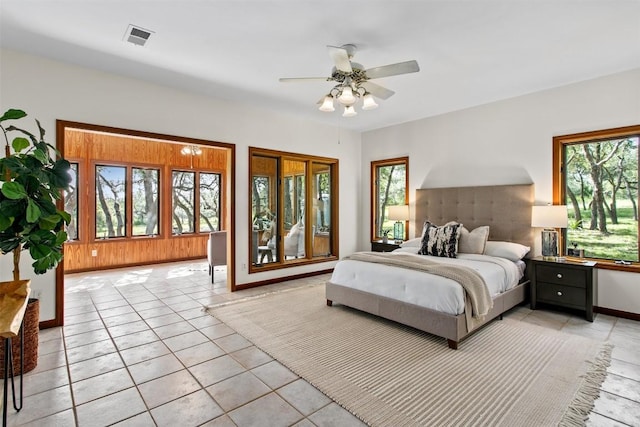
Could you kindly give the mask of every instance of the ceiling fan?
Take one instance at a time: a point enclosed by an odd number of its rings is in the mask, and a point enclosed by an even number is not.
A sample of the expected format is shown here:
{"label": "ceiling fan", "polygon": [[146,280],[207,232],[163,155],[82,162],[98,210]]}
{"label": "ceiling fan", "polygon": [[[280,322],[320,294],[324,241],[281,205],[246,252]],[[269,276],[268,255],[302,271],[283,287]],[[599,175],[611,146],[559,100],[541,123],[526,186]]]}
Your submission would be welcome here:
{"label": "ceiling fan", "polygon": [[333,46],[327,46],[329,54],[335,65],[332,69],[331,76],[325,77],[279,78],[280,82],[332,81],[338,83],[319,102],[321,111],[330,112],[335,111],[334,102],[336,98],[340,104],[344,105],[343,117],[351,117],[357,115],[354,105],[360,97],[363,101],[362,110],[369,110],[377,107],[374,97],[385,100],[392,96],[395,92],[369,81],[374,79],[410,73],[419,71],[418,63],[414,60],[366,69],[360,64],[351,61],[357,49],[354,44],[346,44],[339,47]]}

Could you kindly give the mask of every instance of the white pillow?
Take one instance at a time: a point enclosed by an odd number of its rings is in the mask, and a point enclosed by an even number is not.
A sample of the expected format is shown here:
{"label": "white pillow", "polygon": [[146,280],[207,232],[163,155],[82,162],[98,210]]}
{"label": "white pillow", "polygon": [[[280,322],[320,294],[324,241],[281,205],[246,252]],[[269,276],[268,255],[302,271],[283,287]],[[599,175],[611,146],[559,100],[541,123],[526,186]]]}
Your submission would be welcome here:
{"label": "white pillow", "polygon": [[484,254],[492,256],[505,258],[514,261],[521,260],[530,251],[530,247],[519,244],[518,243],[501,241],[487,241],[486,244]]}
{"label": "white pillow", "polygon": [[485,246],[489,235],[489,226],[480,226],[470,232],[467,228],[463,227],[461,229],[458,246],[458,252],[472,254],[483,254],[485,250]]}
{"label": "white pillow", "polygon": [[296,236],[299,231],[300,227],[300,223],[298,222],[295,224],[294,224],[287,234],[287,237],[292,237]]}
{"label": "white pillow", "polygon": [[417,238],[411,239],[403,242],[400,246],[403,247],[421,247],[422,236]]}

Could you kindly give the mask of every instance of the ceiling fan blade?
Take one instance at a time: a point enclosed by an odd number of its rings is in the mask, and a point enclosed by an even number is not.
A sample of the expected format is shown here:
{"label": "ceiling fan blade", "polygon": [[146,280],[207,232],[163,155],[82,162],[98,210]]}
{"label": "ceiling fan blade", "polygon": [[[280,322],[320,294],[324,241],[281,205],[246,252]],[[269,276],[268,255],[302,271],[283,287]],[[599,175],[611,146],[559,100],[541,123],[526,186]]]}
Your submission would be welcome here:
{"label": "ceiling fan blade", "polygon": [[323,81],[325,82],[330,80],[329,78],[325,77],[301,77],[299,78],[280,78],[279,81],[282,82],[299,82],[318,81]]}
{"label": "ceiling fan blade", "polygon": [[385,100],[395,94],[395,92],[376,84],[369,81],[364,82],[360,85],[365,88],[366,91],[370,93],[374,96],[380,99]]}
{"label": "ceiling fan blade", "polygon": [[351,65],[348,52],[345,48],[332,46],[328,45],[329,54],[335,65],[336,69],[346,73],[350,73],[353,71]]}
{"label": "ceiling fan blade", "polygon": [[365,71],[367,78],[372,79],[380,78],[409,73],[415,72],[419,72],[419,66],[416,60],[409,61],[398,63],[377,67],[372,68]]}

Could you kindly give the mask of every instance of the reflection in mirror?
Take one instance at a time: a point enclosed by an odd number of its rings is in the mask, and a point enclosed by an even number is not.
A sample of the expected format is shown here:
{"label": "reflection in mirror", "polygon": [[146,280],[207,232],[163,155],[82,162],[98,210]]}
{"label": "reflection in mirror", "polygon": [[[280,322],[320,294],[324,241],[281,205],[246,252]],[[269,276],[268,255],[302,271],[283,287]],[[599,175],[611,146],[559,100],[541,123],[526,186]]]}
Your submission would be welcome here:
{"label": "reflection in mirror", "polygon": [[255,148],[250,148],[249,201],[251,208],[248,221],[251,232],[249,258],[249,273],[257,273],[266,269],[285,268],[334,259],[338,258],[338,226],[337,222],[338,186],[338,160],[334,159]]}
{"label": "reflection in mirror", "polygon": [[284,237],[283,241],[284,261],[293,260],[305,257],[305,220],[304,222],[306,193],[305,184],[306,162],[290,160],[283,160],[284,190]]}
{"label": "reflection in mirror", "polygon": [[256,266],[278,262],[278,227],[277,212],[278,176],[277,159],[269,157],[254,155],[252,159],[252,176],[251,180],[252,192],[252,264]]}
{"label": "reflection in mirror", "polygon": [[313,212],[313,232],[312,239],[313,257],[326,257],[331,255],[330,243],[331,223],[331,165],[318,163],[313,163],[313,184],[312,193],[314,197]]}

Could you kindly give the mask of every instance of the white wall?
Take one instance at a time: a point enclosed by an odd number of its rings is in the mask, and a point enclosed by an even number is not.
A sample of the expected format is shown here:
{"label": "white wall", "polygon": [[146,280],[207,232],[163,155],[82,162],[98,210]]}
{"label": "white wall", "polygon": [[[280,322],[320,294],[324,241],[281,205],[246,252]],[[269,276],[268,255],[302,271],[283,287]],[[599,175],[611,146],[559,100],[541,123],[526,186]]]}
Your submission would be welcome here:
{"label": "white wall", "polygon": [[[536,203],[543,204],[552,201],[552,136],[640,124],[640,68],[630,71],[463,110],[364,133],[362,137],[363,155],[361,165],[363,189],[369,188],[370,161],[409,155],[410,199],[414,197],[416,188],[522,183],[534,182]],[[640,274],[599,270],[597,305],[640,314]],[[368,244],[368,221],[361,225],[361,248]],[[369,194],[363,191],[361,202],[365,210],[362,217],[369,218]],[[414,236],[416,231],[412,229],[409,236]]]}
{"label": "white wall", "polygon": [[[232,143],[236,145],[236,282],[239,284],[330,268],[333,263],[324,263],[249,275],[241,266],[247,264],[249,257],[247,220],[248,216],[248,146],[265,147],[285,151],[338,158],[340,168],[340,254],[352,253],[361,239],[358,228],[353,226],[356,217],[354,213],[359,211],[361,149],[360,134],[252,108],[248,105],[234,104],[145,82],[53,61],[8,50],[0,50],[0,109],[18,108],[27,112],[31,118],[38,118],[47,132],[49,143],[55,144],[55,123],[57,119]],[[36,277],[32,289],[41,296],[41,320],[54,319],[55,295],[55,279],[53,271],[43,276]],[[1,256],[0,261],[0,280],[11,280],[11,256]],[[29,262],[21,270],[29,273]]]}

